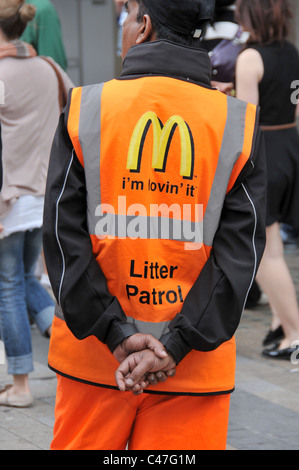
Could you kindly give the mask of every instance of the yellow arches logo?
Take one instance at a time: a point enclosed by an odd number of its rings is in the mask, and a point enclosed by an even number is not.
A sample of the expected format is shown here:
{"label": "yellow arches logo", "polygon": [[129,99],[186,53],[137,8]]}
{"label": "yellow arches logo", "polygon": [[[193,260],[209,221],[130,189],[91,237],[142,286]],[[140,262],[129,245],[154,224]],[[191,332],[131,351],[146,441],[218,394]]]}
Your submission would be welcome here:
{"label": "yellow arches logo", "polygon": [[194,143],[192,134],[188,125],[180,116],[176,115],[171,116],[167,121],[164,126],[160,120],[154,112],[148,111],[141,117],[136,125],[132,135],[128,154],[127,169],[133,172],[140,172],[140,168],[144,144],[149,129],[152,124],[153,137],[152,168],[156,171],[165,172],[168,154],[174,132],[178,128],[180,133],[181,145],[181,156],[180,175],[186,179],[192,179],[194,167]]}

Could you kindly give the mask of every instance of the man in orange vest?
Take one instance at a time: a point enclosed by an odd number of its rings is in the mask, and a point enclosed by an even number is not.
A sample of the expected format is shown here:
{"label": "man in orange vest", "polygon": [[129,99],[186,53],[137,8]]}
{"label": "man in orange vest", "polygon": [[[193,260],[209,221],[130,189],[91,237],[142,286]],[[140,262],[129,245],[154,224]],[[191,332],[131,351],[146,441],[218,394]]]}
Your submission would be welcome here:
{"label": "man in orange vest", "polygon": [[234,389],[235,359],[235,334],[264,249],[265,239],[265,159],[258,126],[258,111],[256,107],[221,93],[210,84],[211,66],[208,54],[200,48],[200,37],[203,29],[213,16],[214,1],[168,0],[129,0],[126,5],[128,15],[123,28],[123,70],[120,79],[72,90],[61,118],[53,146],[48,176],[44,223],[44,247],[49,275],[57,303],[49,351],[49,367],[58,374],[53,449],[150,450],[226,449],[230,394]]}

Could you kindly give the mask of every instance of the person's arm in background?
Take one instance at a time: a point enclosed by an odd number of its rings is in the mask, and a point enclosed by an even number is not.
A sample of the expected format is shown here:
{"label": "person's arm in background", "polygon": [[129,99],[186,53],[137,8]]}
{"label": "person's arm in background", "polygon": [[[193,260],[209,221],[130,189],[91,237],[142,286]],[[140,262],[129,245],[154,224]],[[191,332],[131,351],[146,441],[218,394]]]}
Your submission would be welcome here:
{"label": "person's arm in background", "polygon": [[251,49],[247,49],[239,55],[237,60],[236,67],[236,97],[244,101],[257,105],[259,105],[259,84],[263,77],[264,73],[264,67],[262,59],[258,51]]}

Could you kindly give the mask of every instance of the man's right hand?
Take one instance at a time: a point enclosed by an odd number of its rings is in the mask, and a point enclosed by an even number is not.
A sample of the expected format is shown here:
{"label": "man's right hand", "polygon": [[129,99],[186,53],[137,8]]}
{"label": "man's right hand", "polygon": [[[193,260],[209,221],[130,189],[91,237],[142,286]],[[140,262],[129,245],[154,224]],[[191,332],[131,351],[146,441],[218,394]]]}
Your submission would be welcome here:
{"label": "man's right hand", "polygon": [[[145,334],[137,333],[127,338],[115,348],[113,355],[121,365],[121,372],[123,369],[124,361],[132,354],[139,351],[148,350],[153,352],[157,359],[171,361],[171,366],[165,370],[153,371],[147,376],[142,379],[140,375],[139,385],[135,380],[133,388],[131,387],[132,392],[137,394],[142,392],[143,388],[146,388],[150,385],[154,386],[161,382],[164,382],[167,378],[175,375],[176,371],[175,369],[176,365],[172,358],[170,357],[162,344],[150,334]],[[121,380],[121,373],[118,368],[118,380]],[[127,366],[128,362],[126,362]]]}
{"label": "man's right hand", "polygon": [[154,385],[148,379],[148,375],[154,373],[161,374],[165,374],[165,379],[161,381],[165,381],[168,376],[174,376],[176,363],[170,355],[163,358],[157,357],[153,351],[149,349],[145,349],[131,354],[121,363],[115,374],[116,382],[120,391],[131,391],[136,394],[142,393],[144,388],[146,388],[150,385]]}

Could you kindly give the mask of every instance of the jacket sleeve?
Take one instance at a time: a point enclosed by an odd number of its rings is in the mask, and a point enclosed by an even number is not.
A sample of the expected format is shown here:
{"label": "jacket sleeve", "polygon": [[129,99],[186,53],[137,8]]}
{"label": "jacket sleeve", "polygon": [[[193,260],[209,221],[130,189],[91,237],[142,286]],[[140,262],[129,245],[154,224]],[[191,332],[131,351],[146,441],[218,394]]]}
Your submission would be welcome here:
{"label": "jacket sleeve", "polygon": [[233,336],[238,326],[265,247],[266,176],[266,170],[264,142],[259,131],[253,153],[231,191],[227,194],[223,208],[220,223],[214,239],[211,255],[185,300],[181,312],[176,315],[169,327],[170,332],[162,336],[160,340],[178,363],[193,349],[203,351],[209,351],[215,349]]}
{"label": "jacket sleeve", "polygon": [[109,293],[106,280],[100,268],[93,255],[91,240],[87,229],[86,216],[86,191],[84,171],[75,154],[66,128],[65,115],[67,111],[61,115],[59,124],[53,143],[49,166],[45,200],[43,232],[43,240],[45,259],[49,277],[55,297],[62,311],[68,327],[78,339],[83,339],[89,336],[94,335],[102,342],[108,345],[111,351],[125,338],[137,332],[135,326],[126,322],[126,317],[117,299]]}

